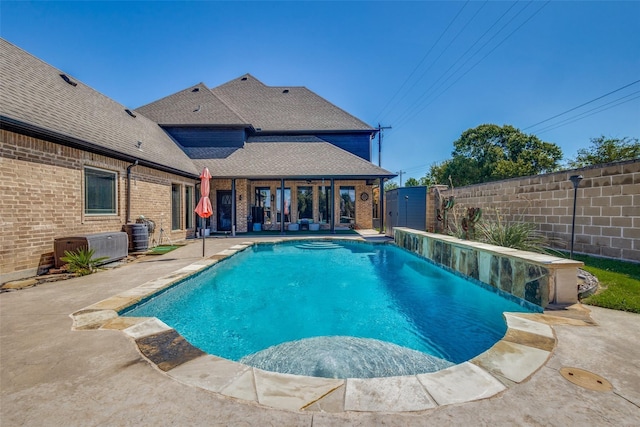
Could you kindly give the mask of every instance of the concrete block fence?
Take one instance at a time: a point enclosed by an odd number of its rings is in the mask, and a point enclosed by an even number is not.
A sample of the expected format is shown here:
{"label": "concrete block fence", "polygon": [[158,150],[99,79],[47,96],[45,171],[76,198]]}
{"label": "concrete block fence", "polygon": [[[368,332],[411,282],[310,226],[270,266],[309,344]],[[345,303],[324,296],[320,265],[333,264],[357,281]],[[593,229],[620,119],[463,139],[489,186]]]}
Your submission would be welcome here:
{"label": "concrete block fence", "polygon": [[569,176],[583,175],[577,193],[577,198],[574,252],[638,262],[640,262],[640,159],[636,159],[541,175],[517,178],[450,189],[442,186],[430,188],[429,201],[428,231],[439,231],[442,226],[435,216],[438,197],[455,196],[457,207],[481,207],[485,217],[500,215],[503,220],[531,222],[549,239],[552,247],[570,250],[572,216],[573,212],[574,188]]}

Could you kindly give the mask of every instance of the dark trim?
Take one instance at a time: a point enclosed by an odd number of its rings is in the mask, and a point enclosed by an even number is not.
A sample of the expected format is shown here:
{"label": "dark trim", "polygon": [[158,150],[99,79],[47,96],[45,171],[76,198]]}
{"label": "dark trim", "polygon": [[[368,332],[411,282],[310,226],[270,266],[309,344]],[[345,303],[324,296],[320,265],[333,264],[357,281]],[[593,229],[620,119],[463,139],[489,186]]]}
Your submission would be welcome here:
{"label": "dark trim", "polygon": [[261,136],[284,135],[296,135],[305,136],[323,134],[337,134],[354,133],[371,134],[375,134],[379,131],[375,128],[369,129],[342,129],[320,130],[309,129],[309,130],[298,129],[294,130],[279,130],[273,129],[257,131],[249,136]]}
{"label": "dark trim", "polygon": [[180,123],[176,124],[166,123],[161,123],[157,124],[162,128],[169,127],[194,128],[224,129],[247,129],[251,127],[247,124],[238,123],[234,124],[194,124],[192,123],[188,124]]}
{"label": "dark trim", "polygon": [[[350,180],[376,180],[381,178],[390,179],[398,176],[393,174],[387,175],[332,175],[329,174],[325,175],[300,175],[284,176],[285,180],[318,180],[323,179]],[[280,180],[283,176],[281,175],[274,176],[270,175],[261,176],[257,175],[253,175],[241,176],[237,175],[231,176],[219,176],[213,175],[211,179],[237,179],[260,180]],[[366,185],[372,185],[374,184],[368,183]]]}
{"label": "dark trim", "polygon": [[59,144],[110,157],[116,159],[132,163],[138,160],[140,165],[189,178],[198,179],[200,175],[176,169],[157,163],[142,159],[137,156],[124,154],[86,141],[43,128],[27,123],[4,116],[0,114],[0,128],[5,130]]}

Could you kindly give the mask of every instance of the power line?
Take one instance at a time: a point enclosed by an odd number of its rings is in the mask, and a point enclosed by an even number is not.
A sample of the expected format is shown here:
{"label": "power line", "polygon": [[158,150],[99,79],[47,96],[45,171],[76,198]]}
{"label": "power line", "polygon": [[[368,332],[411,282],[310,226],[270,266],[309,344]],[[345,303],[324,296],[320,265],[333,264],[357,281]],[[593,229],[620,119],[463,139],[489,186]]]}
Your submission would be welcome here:
{"label": "power line", "polygon": [[[518,2],[514,2],[481,36],[477,38],[475,42],[461,55],[450,65],[448,69],[443,72],[419,98],[415,103],[404,111],[406,112],[410,112],[414,105],[419,104],[426,95],[442,78],[472,50],[474,46],[475,46],[499,23]],[[517,17],[519,13],[523,11],[528,5],[522,9],[504,26],[497,32],[482,46],[472,55],[446,79],[443,83],[449,79],[470,60],[479,52],[492,40],[511,22]],[[400,120],[403,118],[404,113],[397,119]]]}
{"label": "power line", "polygon": [[[427,99],[430,91],[449,71],[456,64],[503,18],[517,3],[513,3],[489,28],[489,29],[482,34],[472,45],[472,47],[468,49],[444,72],[419,96],[419,98],[406,108],[396,120],[401,122],[411,116],[412,111],[424,101]],[[519,11],[475,52],[445,80],[445,82],[452,77],[490,42],[499,34],[525,9],[529,6],[530,3],[526,5]]]}
{"label": "power line", "polygon": [[407,118],[398,125],[396,125],[396,128],[400,127],[408,121],[422,112],[437,99],[476,67],[490,55],[499,47],[521,28],[543,9],[546,5],[550,3],[550,0],[546,2],[510,33],[474,64],[452,83],[434,97],[433,99],[418,110],[413,112],[412,116],[407,116]]}
{"label": "power line", "polygon": [[444,48],[440,53],[421,74],[407,90],[405,94],[398,102],[405,98],[416,85],[424,78],[427,73],[447,51],[451,46],[466,29],[475,18],[486,5],[488,1],[485,1],[475,13],[462,27]]}
{"label": "power line", "polygon": [[549,118],[529,126],[522,129],[523,130],[529,129],[558,117],[568,113],[591,103],[610,95],[640,82],[640,79],[630,83],[617,89],[586,102],[563,112],[555,115]]}
{"label": "power line", "polygon": [[[540,134],[572,123],[594,115],[618,106],[632,101],[636,99],[640,98],[640,95],[634,97],[625,101],[619,102],[606,108],[601,108],[610,104],[621,100],[637,93],[640,93],[640,91],[631,94],[617,99],[608,103],[579,114],[556,124],[548,126],[548,127],[536,132],[536,134]],[[590,114],[585,114],[591,111],[595,111]],[[583,115],[583,117],[578,117]]]}
{"label": "power line", "polygon": [[[456,20],[471,0],[467,0],[460,9],[444,30],[426,53],[418,64],[410,74],[405,80],[401,86],[392,97],[385,105],[379,113],[378,112],[377,118],[379,118],[382,114],[410,80],[420,67],[432,51]],[[407,95],[406,94],[398,100],[394,106]]]}

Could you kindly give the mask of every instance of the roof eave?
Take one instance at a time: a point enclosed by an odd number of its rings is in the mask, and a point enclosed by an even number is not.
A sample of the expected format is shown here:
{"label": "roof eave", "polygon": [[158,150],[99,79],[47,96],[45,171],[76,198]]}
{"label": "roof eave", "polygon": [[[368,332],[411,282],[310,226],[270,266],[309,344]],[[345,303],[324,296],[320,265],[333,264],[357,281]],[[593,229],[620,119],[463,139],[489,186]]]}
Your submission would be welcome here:
{"label": "roof eave", "polygon": [[381,174],[359,175],[340,175],[324,174],[302,175],[257,175],[249,174],[245,175],[241,174],[237,175],[216,175],[212,173],[212,179],[238,179],[261,180],[279,180],[283,179],[288,180],[317,180],[326,179],[349,180],[357,180],[386,179],[392,179],[398,175],[392,174]]}
{"label": "roof eave", "polygon": [[116,151],[67,135],[53,131],[25,122],[2,115],[0,115],[0,128],[13,132],[56,143],[74,148],[80,149],[98,154],[133,163],[137,160],[141,166],[145,166],[186,177],[197,179],[199,175],[186,171],[177,169],[150,161],[131,155]]}
{"label": "roof eave", "polygon": [[290,130],[264,129],[259,130],[261,131],[256,131],[256,135],[275,134],[284,134],[288,135],[303,134],[309,135],[316,134],[333,134],[356,133],[369,133],[367,134],[379,132],[375,127],[370,129],[339,129],[321,130],[315,129],[306,130],[302,129]]}

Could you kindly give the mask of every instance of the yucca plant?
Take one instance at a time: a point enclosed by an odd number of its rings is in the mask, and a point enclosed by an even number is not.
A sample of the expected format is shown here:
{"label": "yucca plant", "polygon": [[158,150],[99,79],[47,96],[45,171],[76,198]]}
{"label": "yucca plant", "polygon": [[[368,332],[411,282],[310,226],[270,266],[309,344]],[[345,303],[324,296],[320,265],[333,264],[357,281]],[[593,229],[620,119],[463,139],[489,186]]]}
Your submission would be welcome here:
{"label": "yucca plant", "polygon": [[546,252],[547,239],[536,230],[535,223],[519,222],[504,223],[498,214],[497,220],[483,221],[477,225],[477,238],[482,242],[494,245],[527,251],[542,253]]}
{"label": "yucca plant", "polygon": [[73,252],[69,251],[64,252],[65,256],[61,258],[62,261],[68,264],[68,270],[80,276],[88,275],[98,270],[97,266],[107,259],[109,257],[102,257],[94,258],[95,253],[94,249],[80,248]]}

